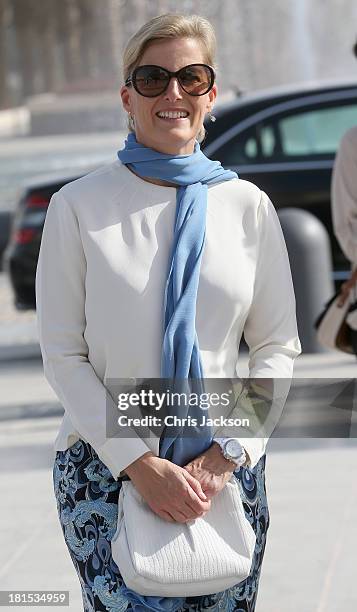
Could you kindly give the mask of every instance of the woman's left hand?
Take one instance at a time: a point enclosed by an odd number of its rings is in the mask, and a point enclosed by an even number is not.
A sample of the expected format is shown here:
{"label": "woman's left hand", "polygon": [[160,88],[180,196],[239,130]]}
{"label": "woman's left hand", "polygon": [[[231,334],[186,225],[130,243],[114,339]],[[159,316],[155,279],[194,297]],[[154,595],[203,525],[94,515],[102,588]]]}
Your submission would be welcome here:
{"label": "woman's left hand", "polygon": [[222,454],[220,447],[215,441],[208,450],[196,457],[183,467],[200,482],[202,488],[208,499],[210,499],[222,490],[225,485],[230,479],[234,470],[236,469],[236,465],[231,461],[226,459]]}

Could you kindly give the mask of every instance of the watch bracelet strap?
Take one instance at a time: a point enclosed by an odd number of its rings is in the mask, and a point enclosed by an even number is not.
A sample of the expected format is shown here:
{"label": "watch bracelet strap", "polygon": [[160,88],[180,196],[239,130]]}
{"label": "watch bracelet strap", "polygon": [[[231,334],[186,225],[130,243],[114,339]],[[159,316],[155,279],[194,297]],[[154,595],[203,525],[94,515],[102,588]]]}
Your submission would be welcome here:
{"label": "watch bracelet strap", "polygon": [[221,452],[225,459],[229,461],[234,464],[237,468],[240,467],[245,464],[247,460],[247,456],[244,448],[241,444],[242,452],[237,461],[230,456],[227,456],[224,449],[221,444],[216,437],[212,440],[214,441],[219,445]]}

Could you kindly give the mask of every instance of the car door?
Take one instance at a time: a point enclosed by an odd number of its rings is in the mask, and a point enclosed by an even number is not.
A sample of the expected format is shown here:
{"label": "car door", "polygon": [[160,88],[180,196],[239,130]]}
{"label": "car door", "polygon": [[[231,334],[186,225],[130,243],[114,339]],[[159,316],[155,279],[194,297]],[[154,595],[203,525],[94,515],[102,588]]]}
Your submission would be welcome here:
{"label": "car door", "polygon": [[330,199],[331,175],[335,154],[343,134],[351,127],[357,124],[357,88],[352,90],[316,93],[271,106],[257,113],[234,127],[226,135],[207,147],[205,153],[212,158],[219,159],[224,166],[235,170],[242,179],[250,180],[268,193],[276,207],[296,206],[310,211],[323,222],[331,238],[335,274],[335,278],[346,275],[349,265],[342,253],[333,234]]}

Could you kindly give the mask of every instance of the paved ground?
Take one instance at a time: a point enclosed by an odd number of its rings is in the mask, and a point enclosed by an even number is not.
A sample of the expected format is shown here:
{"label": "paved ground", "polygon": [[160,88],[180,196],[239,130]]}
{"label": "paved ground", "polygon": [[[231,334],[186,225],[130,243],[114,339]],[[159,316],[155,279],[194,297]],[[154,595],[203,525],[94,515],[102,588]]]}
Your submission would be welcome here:
{"label": "paved ground", "polygon": [[7,276],[3,271],[0,275],[0,361],[19,357],[40,355],[38,344],[38,336],[35,311],[31,310],[25,311],[19,311],[14,307],[12,290]]}
{"label": "paved ground", "polygon": [[357,584],[355,578],[357,554],[357,524],[355,518],[355,510],[357,503],[357,488],[356,473],[357,463],[356,440],[341,441],[339,445],[330,440],[328,445],[317,440],[297,441],[296,448],[288,452],[279,450],[280,440],[274,440],[275,452],[268,453],[267,466],[268,493],[270,502],[271,525],[262,575],[258,612],[353,612],[357,607]]}
{"label": "paved ground", "polygon": [[[1,338],[9,338],[9,340],[14,339],[15,333],[11,337],[11,330],[15,328],[15,324],[20,325],[24,324],[25,322],[31,324],[35,319],[35,311],[30,310],[21,312],[15,309],[13,301],[13,296],[10,284],[7,276],[3,271],[0,275],[0,322]],[[6,327],[8,331],[5,337],[5,333]]]}

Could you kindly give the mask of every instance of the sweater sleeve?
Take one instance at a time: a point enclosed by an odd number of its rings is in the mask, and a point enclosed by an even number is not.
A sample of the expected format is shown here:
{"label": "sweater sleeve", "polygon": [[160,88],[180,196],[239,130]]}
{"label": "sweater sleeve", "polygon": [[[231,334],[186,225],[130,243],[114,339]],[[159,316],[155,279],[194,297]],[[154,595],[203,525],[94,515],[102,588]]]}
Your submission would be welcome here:
{"label": "sweater sleeve", "polygon": [[343,252],[349,261],[353,264],[357,265],[357,130],[355,129],[346,133],[341,142],[336,156],[332,176],[331,197],[332,217],[334,232]]}
{"label": "sweater sleeve", "polygon": [[121,471],[135,460],[151,450],[133,430],[130,437],[106,437],[106,419],[109,414],[117,414],[117,407],[112,397],[96,373],[88,357],[89,350],[84,335],[86,323],[85,312],[85,292],[86,260],[81,239],[78,220],[70,204],[61,191],[53,195],[49,205],[44,225],[36,274],[36,295],[37,323],[45,377],[57,395],[75,428],[85,441],[91,444],[98,455],[111,472],[114,478],[118,478]]}
{"label": "sweater sleeve", "polygon": [[262,385],[271,389],[269,408],[266,419],[260,428],[253,423],[254,436],[240,439],[239,440],[249,454],[250,464],[253,468],[264,453],[268,439],[278,422],[291,386],[294,359],[302,352],[297,328],[295,298],[287,250],[283,234],[275,208],[266,194],[263,191],[257,214],[258,234],[258,253],[255,277],[253,298],[244,329],[244,336],[249,348],[249,379],[272,379],[269,381],[262,381]]}

